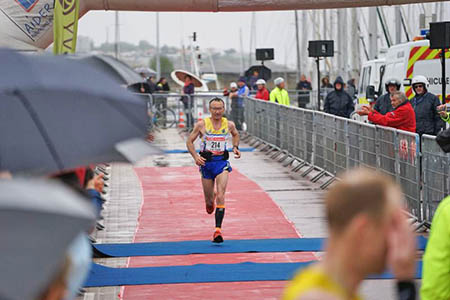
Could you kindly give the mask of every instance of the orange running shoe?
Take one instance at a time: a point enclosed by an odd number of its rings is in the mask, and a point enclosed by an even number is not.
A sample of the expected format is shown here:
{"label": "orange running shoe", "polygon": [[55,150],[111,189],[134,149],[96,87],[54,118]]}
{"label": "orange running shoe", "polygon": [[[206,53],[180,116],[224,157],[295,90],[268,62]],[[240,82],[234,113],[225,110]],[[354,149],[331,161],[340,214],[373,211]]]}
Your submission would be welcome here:
{"label": "orange running shoe", "polygon": [[213,203],[207,203],[206,201],[206,211],[208,214],[212,214],[214,212],[215,206],[215,199],[211,202]]}
{"label": "orange running shoe", "polygon": [[224,241],[223,238],[221,231],[219,228],[216,228],[216,229],[213,236],[213,241],[211,242],[218,243],[222,243]]}

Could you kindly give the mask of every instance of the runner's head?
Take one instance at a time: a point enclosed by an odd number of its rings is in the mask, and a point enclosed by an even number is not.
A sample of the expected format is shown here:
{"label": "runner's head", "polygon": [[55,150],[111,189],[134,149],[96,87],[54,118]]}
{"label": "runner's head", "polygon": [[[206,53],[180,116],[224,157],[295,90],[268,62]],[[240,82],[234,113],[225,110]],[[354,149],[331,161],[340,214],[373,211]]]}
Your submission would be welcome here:
{"label": "runner's head", "polygon": [[209,107],[211,115],[211,118],[216,119],[220,119],[223,117],[225,110],[225,105],[224,101],[220,98],[217,97],[212,99],[209,102]]}
{"label": "runner's head", "polygon": [[354,271],[364,274],[378,273],[383,271],[386,265],[387,239],[395,215],[401,207],[402,194],[401,190],[394,180],[382,174],[364,169],[357,169],[348,172],[343,176],[341,181],[337,183],[330,189],[325,198],[326,214],[330,235],[330,244],[334,242],[341,249],[345,249],[344,253],[351,253],[357,263],[358,270]]}

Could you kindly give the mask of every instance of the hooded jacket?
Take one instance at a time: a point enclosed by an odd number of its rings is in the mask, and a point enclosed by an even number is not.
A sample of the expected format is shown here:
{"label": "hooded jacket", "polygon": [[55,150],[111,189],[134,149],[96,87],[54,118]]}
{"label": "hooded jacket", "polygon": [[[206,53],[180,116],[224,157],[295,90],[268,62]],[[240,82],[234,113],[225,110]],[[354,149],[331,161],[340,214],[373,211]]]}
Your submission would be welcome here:
{"label": "hooded jacket", "polygon": [[[354,105],[353,101],[351,97],[348,93],[344,91],[344,82],[342,77],[338,76],[334,83],[334,91],[327,94],[324,105],[324,112],[338,116],[343,117],[349,118],[351,113],[354,111]],[[343,86],[340,90],[336,90],[336,84],[339,83]]]}
{"label": "hooded jacket", "polygon": [[441,104],[437,96],[436,95],[426,92],[421,95],[415,95],[413,99],[411,99],[411,103],[415,112],[416,120],[416,132],[421,135],[423,134],[436,135],[440,130],[444,124],[439,115],[436,107]]}

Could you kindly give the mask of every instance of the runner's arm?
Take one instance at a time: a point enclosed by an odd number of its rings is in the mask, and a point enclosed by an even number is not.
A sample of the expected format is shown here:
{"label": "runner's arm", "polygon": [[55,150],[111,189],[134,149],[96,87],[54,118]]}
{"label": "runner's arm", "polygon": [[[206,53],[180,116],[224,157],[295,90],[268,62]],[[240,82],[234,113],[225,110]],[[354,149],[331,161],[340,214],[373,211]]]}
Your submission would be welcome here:
{"label": "runner's arm", "polygon": [[200,121],[196,123],[192,132],[189,136],[186,142],[187,149],[191,155],[194,159],[196,164],[202,167],[205,163],[205,159],[199,155],[196,151],[194,144],[194,141],[200,136],[201,130],[202,129],[204,125],[204,121]]}
{"label": "runner's arm", "polygon": [[235,158],[240,158],[241,156],[240,149],[239,151],[239,146],[240,138],[238,130],[237,130],[234,122],[233,121],[229,121],[229,130],[232,136],[233,153],[235,154]]}

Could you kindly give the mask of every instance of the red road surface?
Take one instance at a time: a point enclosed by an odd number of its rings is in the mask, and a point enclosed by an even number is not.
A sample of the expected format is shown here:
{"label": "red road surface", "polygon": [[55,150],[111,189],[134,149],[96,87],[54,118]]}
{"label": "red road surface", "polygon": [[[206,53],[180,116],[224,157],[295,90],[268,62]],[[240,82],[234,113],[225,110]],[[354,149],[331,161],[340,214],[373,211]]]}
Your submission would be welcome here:
{"label": "red road surface", "polygon": [[[168,168],[135,168],[142,184],[144,200],[135,237],[135,242],[202,240],[211,240],[215,224],[213,215],[206,214],[199,172],[197,167],[172,167]],[[225,239],[246,239],[292,238],[299,236],[294,227],[285,217],[280,209],[259,186],[235,169],[230,175],[225,201],[226,209],[222,230]],[[179,284],[128,286],[124,288],[123,299],[141,299],[278,299],[285,284],[283,281],[256,281],[254,282],[242,282]],[[149,257],[132,257],[129,261],[129,267],[184,265],[203,263],[217,264],[238,263],[247,261],[258,262],[297,262],[315,260],[313,253],[291,252],[293,253],[247,253]]]}

